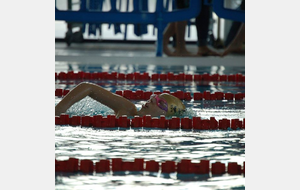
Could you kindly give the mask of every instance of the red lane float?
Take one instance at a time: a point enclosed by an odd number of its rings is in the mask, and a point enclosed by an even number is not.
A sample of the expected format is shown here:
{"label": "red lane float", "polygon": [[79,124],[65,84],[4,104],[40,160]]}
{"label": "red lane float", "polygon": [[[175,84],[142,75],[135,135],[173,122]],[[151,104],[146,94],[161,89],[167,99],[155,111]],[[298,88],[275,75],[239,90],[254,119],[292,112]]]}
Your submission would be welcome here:
{"label": "red lane float", "polygon": [[70,158],[66,160],[59,161],[55,159],[55,172],[63,172],[76,173],[74,172],[90,173],[97,172],[95,173],[114,172],[123,172],[127,171],[136,172],[141,172],[146,171],[151,172],[172,173],[176,172],[179,174],[207,174],[220,175],[227,173],[231,175],[238,175],[245,174],[245,162],[243,162],[243,167],[236,162],[229,162],[226,167],[225,163],[217,162],[210,164],[210,160],[202,160],[198,163],[193,163],[188,159],[183,159],[179,162],[171,161],[165,161],[161,163],[154,160],[145,161],[143,158],[135,158],[133,162],[127,161],[123,161],[122,158],[113,158],[110,160],[100,160],[94,163],[92,160],[85,159],[81,160],[74,158]]}
{"label": "red lane float", "polygon": [[226,172],[226,167],[224,163],[218,162],[216,162],[212,164],[211,170],[212,174],[221,175],[221,174],[225,174]]}
{"label": "red lane float", "polygon": [[146,81],[185,81],[208,82],[212,81],[217,82],[245,82],[245,76],[240,73],[227,75],[211,74],[205,73],[201,75],[199,74],[190,74],[182,73],[174,74],[173,72],[163,73],[162,74],[154,73],[151,75],[146,72],[143,73],[137,72],[125,74],[125,73],[110,72],[112,73],[104,72],[95,72],[93,73],[80,71],[76,73],[73,71],[69,71],[67,72],[58,72],[60,73],[55,72],[55,80],[65,81],[70,80],[123,80]]}
{"label": "red lane float", "polygon": [[189,117],[184,117],[182,118],[173,116],[173,117],[167,120],[163,114],[160,118],[156,117],[151,117],[150,115],[142,116],[144,117],[136,116],[131,119],[124,115],[118,118],[114,115],[110,115],[104,116],[100,115],[88,116],[74,116],[70,117],[66,114],[62,114],[59,116],[55,116],[55,125],[64,125],[77,126],[99,128],[114,128],[118,127],[127,129],[131,128],[132,129],[141,127],[148,128],[168,129],[173,130],[177,130],[181,129],[186,130],[225,130],[230,129],[232,130],[245,129],[245,118],[241,119],[228,119],[224,118],[217,121],[214,116],[209,119],[203,119],[200,117],[194,117],[190,119]]}
{"label": "red lane float", "polygon": [[[194,91],[193,96],[191,92],[184,92],[180,90],[178,90],[175,92],[171,92],[166,90],[162,92],[157,91],[153,92],[148,91],[136,90],[137,91],[128,90],[120,91],[122,90],[118,90],[114,93],[126,98],[130,100],[148,100],[152,94],[156,94],[167,93],[173,95],[181,100],[184,100],[189,101],[193,99],[194,101],[203,100],[236,100],[234,101],[240,100],[244,100],[245,98],[245,93],[242,93],[238,92],[237,94],[229,93],[218,92],[212,93],[209,91],[204,91],[203,93],[199,92],[195,92]],[[55,96],[60,97],[62,97],[66,95],[70,90],[66,89],[56,89],[55,92]]]}

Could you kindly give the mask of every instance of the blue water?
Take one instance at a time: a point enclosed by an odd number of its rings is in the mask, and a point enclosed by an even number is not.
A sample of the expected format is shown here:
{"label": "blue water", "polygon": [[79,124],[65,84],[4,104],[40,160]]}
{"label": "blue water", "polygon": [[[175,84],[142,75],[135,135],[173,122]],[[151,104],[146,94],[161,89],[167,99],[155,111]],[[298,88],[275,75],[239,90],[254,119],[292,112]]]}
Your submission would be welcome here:
{"label": "blue water", "polygon": [[[152,159],[160,162],[171,160],[178,162],[183,159],[189,159],[197,163],[202,159],[207,159],[212,163],[219,161],[223,163],[236,162],[242,166],[245,159],[245,130],[209,131],[184,131],[137,129],[139,130],[107,130],[82,127],[60,126],[55,126],[55,159],[60,160],[66,160],[70,157],[81,159],[89,159],[95,162],[101,159],[121,158],[125,161],[132,161],[136,158],[143,158],[147,161]],[[241,175],[230,175],[226,174],[218,176],[210,175],[196,175],[192,174],[186,175],[174,173],[167,175],[160,173],[154,173],[144,172],[137,174],[127,172],[126,175],[122,174],[105,173],[81,174],[83,173],[69,174],[56,173],[55,180],[57,189],[177,189],[245,189],[245,177]],[[234,93],[241,92],[245,93],[245,83],[238,84],[234,83],[209,83],[204,85],[193,82],[161,82],[97,81],[92,81],[113,92],[117,90],[129,90],[160,91],[166,90],[175,91],[180,90],[193,92],[198,91],[202,92],[206,90],[213,92],[217,91]],[[186,116],[191,117],[199,116],[203,118],[214,117],[218,120],[223,118],[232,119],[245,119],[245,100],[240,101],[184,101],[187,108]],[[238,68],[203,67],[187,68],[183,66],[177,67],[168,66],[164,67],[158,66],[146,67],[133,65],[126,68],[134,68],[130,72],[136,71],[154,73],[172,72],[176,73],[181,72],[197,73],[201,74],[206,73],[212,74],[216,73],[223,74],[244,73],[244,67]],[[106,115],[114,113],[109,108],[87,97],[71,107],[67,113],[71,115]],[[125,73],[122,67],[112,65],[108,68],[98,67],[79,67],[81,71],[98,72],[112,70]],[[56,81],[55,88],[71,89],[81,81],[74,81],[70,83]],[[145,101],[133,101],[139,109]],[[55,97],[55,105],[62,99]]]}

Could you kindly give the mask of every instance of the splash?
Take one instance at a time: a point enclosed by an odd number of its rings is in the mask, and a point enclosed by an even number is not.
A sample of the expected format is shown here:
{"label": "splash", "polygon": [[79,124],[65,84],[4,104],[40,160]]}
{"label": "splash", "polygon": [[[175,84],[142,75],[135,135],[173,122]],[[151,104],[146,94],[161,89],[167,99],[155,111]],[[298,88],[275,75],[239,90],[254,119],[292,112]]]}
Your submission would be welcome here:
{"label": "splash", "polygon": [[[75,115],[80,116],[84,116],[103,115],[107,115],[114,114],[114,111],[108,107],[104,105],[89,97],[85,97],[85,98],[76,103],[69,108],[66,113],[67,114],[71,117]],[[56,100],[56,105],[59,101]]]}

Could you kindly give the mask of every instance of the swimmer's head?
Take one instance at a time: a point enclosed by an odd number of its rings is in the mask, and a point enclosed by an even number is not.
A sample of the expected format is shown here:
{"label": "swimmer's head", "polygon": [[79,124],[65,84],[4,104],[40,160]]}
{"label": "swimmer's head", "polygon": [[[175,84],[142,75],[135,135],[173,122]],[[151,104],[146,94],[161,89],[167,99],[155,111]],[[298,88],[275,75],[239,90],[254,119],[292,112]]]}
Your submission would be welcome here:
{"label": "swimmer's head", "polygon": [[161,93],[163,94],[157,95],[155,94],[151,95],[150,99],[143,105],[141,110],[139,111],[139,115],[151,115],[152,117],[156,117],[161,115],[170,116],[179,116],[185,111],[185,107],[181,100],[174,96],[170,94],[166,93]]}
{"label": "swimmer's head", "polygon": [[164,94],[160,94],[160,96],[161,98],[166,100],[168,104],[168,110],[166,114],[166,116],[178,116],[182,115],[185,111],[185,106],[182,101],[178,98],[172,95],[167,93],[162,93]]}

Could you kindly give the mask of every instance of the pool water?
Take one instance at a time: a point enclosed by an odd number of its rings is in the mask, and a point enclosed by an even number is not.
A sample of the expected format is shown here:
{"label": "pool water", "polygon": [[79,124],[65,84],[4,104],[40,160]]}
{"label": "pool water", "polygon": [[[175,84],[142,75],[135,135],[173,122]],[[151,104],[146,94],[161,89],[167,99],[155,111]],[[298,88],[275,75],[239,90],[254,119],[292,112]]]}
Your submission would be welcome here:
{"label": "pool water", "polygon": [[[211,164],[218,161],[223,163],[236,162],[241,166],[245,160],[245,130],[228,130],[224,131],[218,130],[190,131],[179,130],[135,129],[123,130],[119,129],[109,130],[85,127],[57,126],[55,128],[55,159],[60,160],[67,160],[68,158],[87,159],[97,162],[101,159],[121,158],[125,161],[132,161],[136,158],[142,158],[146,161],[151,160],[162,162],[169,160],[177,162],[183,159],[188,159],[196,163],[203,159],[209,160]],[[181,174],[173,173],[169,174],[145,172],[136,173],[132,172],[120,173],[95,173],[91,174],[75,173],[61,173],[57,172],[55,176],[56,189],[124,189],[128,188],[137,189],[245,189],[245,177],[241,175],[211,175]],[[169,90],[173,92],[178,90],[194,92],[198,91],[202,92],[208,90],[212,92],[228,92],[235,93],[240,92],[245,93],[245,84],[232,82],[198,84],[194,82],[188,82],[116,81],[89,81],[96,83],[113,92],[117,90],[128,90],[158,91]],[[176,73],[183,72],[191,74],[215,73],[222,74],[234,74],[238,73],[245,74],[244,67],[221,67],[213,66],[209,67],[163,66],[152,65],[148,66],[122,65],[87,66],[78,64],[78,68],[70,68],[75,71],[95,72],[114,71],[122,73],[140,72],[157,73],[166,73],[170,71]],[[218,120],[223,118],[232,119],[245,119],[245,100],[233,101],[220,100],[212,101],[192,101],[183,101],[188,110],[183,117],[193,117],[198,116],[204,119],[214,117]],[[113,114],[112,110],[88,97],[87,97],[72,106],[66,113],[70,115],[106,115]],[[80,81],[56,81],[55,88],[73,89]],[[143,100],[134,100],[138,110],[144,102]],[[55,105],[62,99],[55,96]]]}

